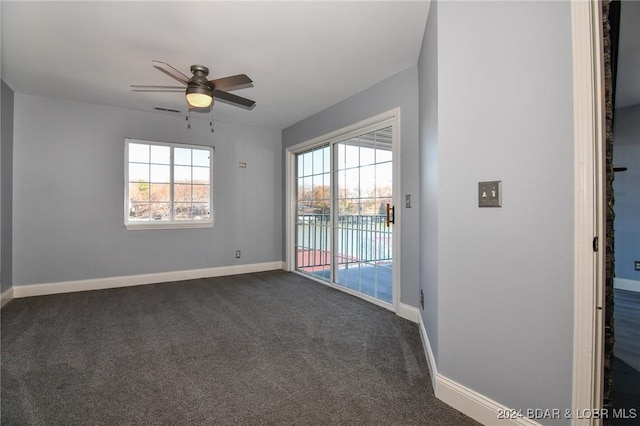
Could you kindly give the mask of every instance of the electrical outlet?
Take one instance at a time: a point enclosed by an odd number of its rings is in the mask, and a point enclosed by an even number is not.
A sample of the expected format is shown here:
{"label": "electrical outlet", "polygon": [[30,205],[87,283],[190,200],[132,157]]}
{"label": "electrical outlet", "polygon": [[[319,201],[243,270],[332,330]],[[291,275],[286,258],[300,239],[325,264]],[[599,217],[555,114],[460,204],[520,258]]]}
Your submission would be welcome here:
{"label": "electrical outlet", "polygon": [[241,258],[241,250],[236,250],[235,254],[235,258],[237,258],[237,259]]}
{"label": "electrical outlet", "polygon": [[636,260],[635,262],[634,260],[634,267],[635,271],[640,271],[640,260]]}

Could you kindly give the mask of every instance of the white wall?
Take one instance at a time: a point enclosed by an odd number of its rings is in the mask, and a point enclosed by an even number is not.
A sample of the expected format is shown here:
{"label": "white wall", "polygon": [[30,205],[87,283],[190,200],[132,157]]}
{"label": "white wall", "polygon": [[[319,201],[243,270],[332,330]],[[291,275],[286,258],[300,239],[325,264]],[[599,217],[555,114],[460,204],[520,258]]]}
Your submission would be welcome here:
{"label": "white wall", "polygon": [[[435,285],[427,280],[437,278],[437,373],[505,406],[516,409],[572,408],[573,278],[573,147],[571,19],[569,2],[470,2],[438,2],[436,36],[428,26],[420,65],[421,148],[437,147],[437,175],[423,171],[422,194],[428,194],[435,187],[437,202],[437,270],[421,276],[423,288]],[[478,208],[477,195],[478,181],[499,180],[503,182],[503,208]],[[437,59],[437,135],[430,128],[434,115],[425,96],[432,96],[433,70],[424,69]],[[434,251],[423,235],[420,263],[426,264]],[[433,157],[423,153],[421,166],[428,171]],[[435,324],[429,313],[422,314],[427,330]],[[569,420],[541,420],[541,424],[569,424]],[[438,53],[432,50],[435,36]]]}
{"label": "white wall", "polygon": [[[185,117],[161,113],[151,113],[15,93],[15,103],[13,228],[14,248],[14,285],[23,285],[268,262],[281,260],[282,210],[281,175],[281,140],[279,131],[214,122],[215,134],[210,133],[208,120],[192,119],[192,129],[187,129]],[[210,229],[190,229],[127,231],[123,225],[124,137],[209,145],[215,146],[214,171],[215,227]],[[242,259],[235,260],[235,249],[242,249]],[[240,161],[248,163],[246,169],[237,168]]]}
{"label": "white wall", "polygon": [[10,87],[3,81],[0,80],[1,107],[0,122],[1,133],[0,154],[0,226],[1,230],[0,249],[0,293],[7,291],[12,285],[13,280],[12,259],[13,236],[12,225],[13,225],[12,202],[13,190],[12,186],[13,180],[13,104],[14,94]]}
{"label": "white wall", "polygon": [[419,200],[418,185],[418,122],[417,66],[413,66],[377,84],[287,128],[282,131],[282,145],[286,154],[286,148],[326,134],[400,106],[401,152],[401,193],[413,195],[413,208],[395,207],[402,208],[402,256],[400,260],[402,280],[401,302],[414,307],[418,307],[418,238]]}
{"label": "white wall", "polygon": [[436,361],[438,357],[438,249],[439,233],[438,229],[439,219],[438,213],[439,195],[438,132],[438,64],[437,3],[432,1],[430,8],[418,64],[419,72],[419,113],[420,203],[420,262],[420,286],[423,291],[424,299],[424,309],[422,309],[423,323],[429,339],[430,348]]}

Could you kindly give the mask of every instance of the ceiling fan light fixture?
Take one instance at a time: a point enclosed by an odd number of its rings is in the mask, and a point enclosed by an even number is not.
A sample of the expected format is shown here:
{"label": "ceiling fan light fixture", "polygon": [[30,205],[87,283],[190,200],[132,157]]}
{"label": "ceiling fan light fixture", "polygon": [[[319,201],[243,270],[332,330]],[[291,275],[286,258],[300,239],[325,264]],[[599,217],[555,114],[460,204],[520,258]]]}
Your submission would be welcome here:
{"label": "ceiling fan light fixture", "polygon": [[205,108],[209,107],[212,103],[213,99],[212,95],[211,90],[205,87],[195,86],[197,87],[188,87],[186,91],[186,98],[189,105],[193,107],[200,108]]}
{"label": "ceiling fan light fixture", "polygon": [[189,107],[199,112],[209,111],[214,102],[214,91],[216,98],[232,105],[247,109],[252,109],[256,102],[228,92],[230,91],[253,86],[252,81],[247,75],[241,74],[210,80],[206,80],[210,69],[201,65],[191,65],[191,71],[194,76],[190,78],[168,64],[160,61],[153,61],[153,67],[179,82],[183,86],[143,85],[130,85],[132,90],[138,92],[184,92]]}

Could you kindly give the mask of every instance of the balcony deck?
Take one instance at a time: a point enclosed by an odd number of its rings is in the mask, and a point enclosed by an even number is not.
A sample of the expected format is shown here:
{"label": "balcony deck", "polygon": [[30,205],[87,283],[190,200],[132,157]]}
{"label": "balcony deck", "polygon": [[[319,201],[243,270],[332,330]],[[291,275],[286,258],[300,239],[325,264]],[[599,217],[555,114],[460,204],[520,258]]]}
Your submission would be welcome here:
{"label": "balcony deck", "polygon": [[[392,304],[392,265],[391,261],[359,262],[355,259],[347,259],[343,262],[338,264],[338,271],[336,283],[351,289]],[[330,281],[330,252],[322,250],[304,249],[298,251],[297,265],[312,265],[297,268],[298,271],[309,274],[326,281]]]}

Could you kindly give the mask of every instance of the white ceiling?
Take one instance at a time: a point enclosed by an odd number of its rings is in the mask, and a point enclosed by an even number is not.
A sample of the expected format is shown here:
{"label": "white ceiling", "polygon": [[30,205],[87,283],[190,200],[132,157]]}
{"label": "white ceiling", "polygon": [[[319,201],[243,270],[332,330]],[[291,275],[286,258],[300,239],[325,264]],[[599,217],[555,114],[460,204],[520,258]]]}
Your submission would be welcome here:
{"label": "white ceiling", "polygon": [[429,1],[283,2],[160,1],[114,2],[1,1],[2,78],[15,92],[61,98],[152,111],[154,106],[177,109],[186,114],[186,101],[181,93],[139,93],[130,91],[129,84],[175,85],[175,81],[152,67],[152,59],[166,62],[190,77],[190,65],[199,64],[209,67],[211,79],[242,73],[254,79],[254,87],[233,91],[238,95],[255,100],[258,105],[250,111],[218,102],[213,108],[213,118],[219,120],[282,129],[330,106],[392,75],[417,63],[429,7]]}

